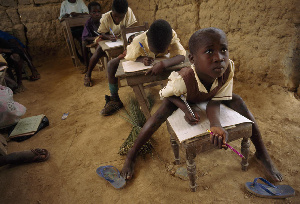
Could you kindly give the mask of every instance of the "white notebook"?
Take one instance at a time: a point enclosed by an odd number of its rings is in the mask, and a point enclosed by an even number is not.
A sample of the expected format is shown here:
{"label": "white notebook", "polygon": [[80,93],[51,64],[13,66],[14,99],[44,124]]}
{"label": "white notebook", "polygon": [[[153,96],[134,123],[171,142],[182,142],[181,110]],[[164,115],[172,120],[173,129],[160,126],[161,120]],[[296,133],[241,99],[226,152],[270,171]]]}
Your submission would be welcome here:
{"label": "white notebook", "polygon": [[[184,114],[182,110],[180,109],[177,110],[167,119],[172,127],[178,138],[180,142],[187,140],[196,136],[199,136],[207,134],[207,129],[210,129],[210,124],[208,119],[206,115],[206,110],[207,102],[205,103],[196,104],[196,108],[194,105],[192,109],[196,109],[200,116],[200,122],[196,125],[192,126],[187,123],[184,118]],[[239,124],[249,122],[253,123],[252,121],[246,118],[233,110],[222,104],[221,103],[220,110],[220,120],[222,127],[226,128],[227,127],[231,127],[237,124]]]}

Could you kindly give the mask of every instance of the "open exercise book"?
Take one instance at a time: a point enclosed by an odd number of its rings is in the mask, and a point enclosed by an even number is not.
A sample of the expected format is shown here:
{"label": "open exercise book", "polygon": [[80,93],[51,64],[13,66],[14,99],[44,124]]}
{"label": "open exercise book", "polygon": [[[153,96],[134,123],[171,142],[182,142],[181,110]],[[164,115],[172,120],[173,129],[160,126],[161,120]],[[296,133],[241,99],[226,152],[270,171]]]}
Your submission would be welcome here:
{"label": "open exercise book", "polygon": [[9,137],[9,138],[13,138],[17,137],[33,135],[37,130],[41,122],[45,115],[41,114],[41,115],[29,117],[21,119],[20,120],[17,124],[14,129],[11,133]]}
{"label": "open exercise book", "polygon": [[[193,137],[208,134],[206,130],[210,128],[210,124],[208,119],[206,115],[206,110],[207,102],[205,103],[195,104],[197,105],[193,107],[195,111],[196,109],[200,116],[200,122],[196,125],[192,126],[187,123],[184,118],[184,114],[182,110],[180,109],[176,110],[168,119],[168,120],[170,124],[177,136],[180,142],[193,138]],[[222,127],[226,128],[230,128],[236,126],[234,125],[244,123],[248,122],[253,123],[252,121],[248,119],[231,109],[222,104],[221,103],[220,110],[220,120]]]}
{"label": "open exercise book", "polygon": [[[122,65],[124,72],[134,72],[144,70],[151,68],[152,68],[152,65],[148,66],[146,66],[141,62],[129,61],[125,61],[121,63],[123,64]],[[160,57],[154,60],[153,64],[157,63],[158,62],[163,60],[164,59],[169,58],[170,54],[169,53],[164,56],[165,57]]]}
{"label": "open exercise book", "polygon": [[[116,47],[124,46],[122,45],[124,44],[122,39],[117,39],[117,41],[113,42],[105,42],[106,45],[111,48]],[[131,33],[127,33],[126,35],[126,39],[128,42],[128,38],[132,35],[137,34],[139,34],[143,32],[135,32]]]}

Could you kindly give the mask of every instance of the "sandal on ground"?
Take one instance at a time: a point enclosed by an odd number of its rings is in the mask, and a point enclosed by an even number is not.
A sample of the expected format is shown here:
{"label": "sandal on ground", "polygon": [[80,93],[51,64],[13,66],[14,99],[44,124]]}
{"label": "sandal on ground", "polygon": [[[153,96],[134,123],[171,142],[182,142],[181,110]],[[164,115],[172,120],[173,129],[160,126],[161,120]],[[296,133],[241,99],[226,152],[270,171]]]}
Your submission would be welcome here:
{"label": "sandal on ground", "polygon": [[46,149],[42,149],[36,148],[38,149],[31,149],[31,151],[34,155],[34,157],[32,157],[32,158],[25,161],[26,163],[37,162],[43,162],[47,160],[48,160],[48,159],[50,155],[50,154]]}
{"label": "sandal on ground", "polygon": [[[295,196],[295,191],[291,186],[287,185],[278,185],[276,186],[271,183],[265,179],[260,177],[256,178],[255,178],[253,182],[247,182],[245,185],[246,189],[251,193],[259,197],[270,198],[285,198]],[[258,179],[264,182],[266,184],[259,183],[258,184]]]}
{"label": "sandal on ground", "polygon": [[40,79],[40,74],[35,74],[37,75],[31,75],[29,78],[30,81],[35,81],[39,79]]}
{"label": "sandal on ground", "polygon": [[118,189],[124,187],[126,184],[126,180],[121,176],[119,171],[118,170],[118,169],[113,166],[108,165],[106,166],[101,166],[98,168],[97,168],[96,172],[99,176],[103,178],[112,184],[114,188]]}
{"label": "sandal on ground", "polygon": [[89,77],[86,75],[85,74],[84,81],[84,85],[87,87],[92,87],[91,77]]}

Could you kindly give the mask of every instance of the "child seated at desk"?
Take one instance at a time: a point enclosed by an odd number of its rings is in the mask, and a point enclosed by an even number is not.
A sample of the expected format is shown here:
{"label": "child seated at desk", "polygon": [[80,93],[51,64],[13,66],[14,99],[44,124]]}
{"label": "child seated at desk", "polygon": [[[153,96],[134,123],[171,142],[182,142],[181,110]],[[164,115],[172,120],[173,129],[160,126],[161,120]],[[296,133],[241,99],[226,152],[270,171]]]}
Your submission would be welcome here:
{"label": "child seated at desk", "polygon": [[[128,3],[127,0],[114,0],[112,4],[112,10],[102,15],[102,17],[100,21],[100,25],[98,29],[98,33],[100,33],[102,37],[100,38],[106,40],[116,41],[116,37],[115,36],[119,35],[121,32],[121,28],[122,26],[129,27],[131,26],[137,22],[135,16],[132,11],[130,7],[128,7]],[[98,46],[95,52],[92,56],[89,63],[88,70],[84,78],[84,85],[88,87],[92,86],[91,76],[92,72],[98,61],[101,57],[105,55],[105,53],[100,46]],[[98,39],[96,39],[96,42],[98,42]],[[111,33],[111,29],[112,31],[114,33]]]}
{"label": "child seated at desk", "polygon": [[[126,53],[125,60],[137,61],[142,62],[147,66],[153,63],[154,59],[158,57],[162,57],[169,53],[170,53],[170,58],[166,59],[154,64],[152,68],[148,70],[147,74],[154,75],[160,74],[166,68],[180,63],[185,60],[186,51],[180,43],[180,41],[175,31],[173,30],[168,22],[160,19],[155,21],[150,27],[149,30],[141,34],[134,38],[132,42],[127,48],[127,52],[108,62],[108,75],[109,89],[112,96],[105,96],[106,103],[101,113],[102,115],[107,116],[112,114],[124,106],[120,99],[118,93],[118,80],[115,76],[117,70],[121,59],[123,59]],[[146,54],[143,49],[140,45],[141,42],[146,52]],[[149,56],[144,56],[147,54]]]}
{"label": "child seated at desk", "polygon": [[247,108],[243,100],[237,95],[232,93],[234,70],[234,64],[229,58],[228,43],[226,35],[222,30],[215,28],[205,28],[197,31],[192,35],[189,41],[189,51],[190,49],[189,59],[192,64],[191,67],[182,68],[179,72],[172,72],[169,78],[170,80],[165,88],[159,92],[163,100],[162,104],[153,116],[149,118],[141,130],[132,148],[128,153],[122,171],[122,175],[127,179],[131,179],[133,175],[135,162],[138,151],[149,139],[153,134],[161,125],[176,109],[180,108],[185,114],[184,119],[191,125],[196,125],[199,121],[199,114],[193,110],[195,116],[194,118],[179,96],[184,95],[189,103],[198,103],[208,101],[206,111],[207,117],[210,122],[210,128],[213,133],[209,138],[212,144],[220,148],[226,148],[226,143],[228,135],[227,131],[222,127],[219,119],[220,109],[220,104],[222,103],[232,109],[254,122],[252,129],[252,135],[251,139],[256,149],[255,155],[272,178],[276,181],[282,181],[282,175],[276,168],[272,162],[270,157],[264,144],[260,132],[253,116]]}
{"label": "child seated at desk", "polygon": [[100,25],[101,13],[101,7],[99,3],[97,2],[92,2],[88,4],[88,7],[89,13],[91,17],[86,21],[82,34],[82,38],[83,56],[85,64],[85,69],[82,71],[83,75],[87,71],[89,63],[89,58],[88,56],[89,52],[87,47],[86,46],[93,43],[93,42],[97,36],[100,36],[97,33],[97,31]]}
{"label": "child seated at desk", "polygon": [[60,12],[59,20],[63,20],[65,18],[72,17],[76,17],[80,15],[87,14],[88,14],[88,9],[84,2],[81,0],[64,0],[61,5]]}
{"label": "child seated at desk", "polygon": [[[64,0],[61,4],[59,20],[62,21],[67,18],[73,17],[77,17],[83,15],[87,15],[88,13],[88,9],[83,0]],[[82,43],[82,39],[83,26],[77,26],[75,27],[71,27],[71,32],[74,39],[76,39],[79,44],[81,50],[83,51]],[[75,46],[75,50],[76,54],[81,62],[83,63],[84,59],[84,57],[78,52],[79,48],[76,48],[76,43]]]}

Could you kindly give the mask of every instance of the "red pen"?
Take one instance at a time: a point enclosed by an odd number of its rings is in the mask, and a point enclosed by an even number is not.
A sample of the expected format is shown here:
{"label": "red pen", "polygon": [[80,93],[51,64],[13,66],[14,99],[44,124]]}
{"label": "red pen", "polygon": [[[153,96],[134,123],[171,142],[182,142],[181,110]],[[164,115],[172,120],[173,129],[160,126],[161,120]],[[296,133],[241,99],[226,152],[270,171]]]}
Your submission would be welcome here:
{"label": "red pen", "polygon": [[[226,146],[240,156],[240,157],[245,159],[245,157],[240,153],[228,144],[226,142]],[[213,132],[208,129],[207,128],[207,133],[208,131],[211,135],[215,134]]]}

